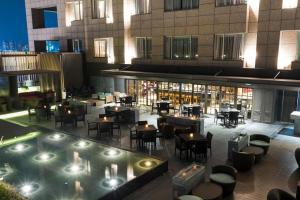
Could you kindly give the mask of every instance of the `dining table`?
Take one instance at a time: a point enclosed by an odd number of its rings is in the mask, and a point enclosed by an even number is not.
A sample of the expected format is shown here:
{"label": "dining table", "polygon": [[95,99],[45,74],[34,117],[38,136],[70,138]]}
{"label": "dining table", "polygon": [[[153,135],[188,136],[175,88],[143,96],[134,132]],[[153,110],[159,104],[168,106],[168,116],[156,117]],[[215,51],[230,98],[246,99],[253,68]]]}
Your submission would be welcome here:
{"label": "dining table", "polygon": [[190,133],[188,134],[180,134],[179,136],[185,143],[192,144],[197,143],[199,141],[207,141],[207,139],[204,135],[196,133]]}
{"label": "dining table", "polygon": [[146,124],[148,125],[138,125],[135,127],[137,135],[139,139],[138,140],[138,147],[141,148],[142,144],[141,146],[141,141],[142,135],[143,133],[148,132],[157,131],[157,129],[154,125],[150,125]]}

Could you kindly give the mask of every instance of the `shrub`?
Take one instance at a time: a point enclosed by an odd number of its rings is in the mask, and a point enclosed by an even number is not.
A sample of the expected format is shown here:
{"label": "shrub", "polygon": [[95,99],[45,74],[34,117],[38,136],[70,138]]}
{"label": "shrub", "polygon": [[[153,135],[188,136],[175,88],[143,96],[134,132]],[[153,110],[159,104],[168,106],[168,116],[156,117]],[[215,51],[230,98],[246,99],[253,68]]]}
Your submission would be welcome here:
{"label": "shrub", "polygon": [[14,187],[6,183],[0,181],[0,200],[25,200],[25,198],[20,195],[14,188]]}

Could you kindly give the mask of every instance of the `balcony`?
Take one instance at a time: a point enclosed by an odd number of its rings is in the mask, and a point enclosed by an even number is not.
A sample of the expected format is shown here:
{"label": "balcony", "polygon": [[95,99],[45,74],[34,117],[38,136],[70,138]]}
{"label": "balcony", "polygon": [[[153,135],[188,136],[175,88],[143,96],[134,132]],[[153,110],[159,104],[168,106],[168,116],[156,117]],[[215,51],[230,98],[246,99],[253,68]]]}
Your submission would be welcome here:
{"label": "balcony", "polygon": [[52,72],[59,72],[61,68],[61,55],[59,54],[54,54],[50,53],[44,54],[38,54],[34,52],[9,52],[7,53],[1,53],[0,56],[0,73],[9,74],[17,74],[15,75],[24,74],[28,74],[35,73],[33,74]]}

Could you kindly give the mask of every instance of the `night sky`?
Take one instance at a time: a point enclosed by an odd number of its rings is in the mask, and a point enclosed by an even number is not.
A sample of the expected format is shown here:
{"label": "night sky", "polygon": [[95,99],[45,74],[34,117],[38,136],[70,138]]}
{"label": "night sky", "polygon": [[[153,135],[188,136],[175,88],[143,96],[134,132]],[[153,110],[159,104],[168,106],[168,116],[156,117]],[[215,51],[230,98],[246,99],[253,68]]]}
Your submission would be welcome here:
{"label": "night sky", "polygon": [[26,23],[25,4],[25,0],[1,0],[0,13],[0,42],[4,40],[5,41],[13,41],[16,43],[28,44],[27,32]]}

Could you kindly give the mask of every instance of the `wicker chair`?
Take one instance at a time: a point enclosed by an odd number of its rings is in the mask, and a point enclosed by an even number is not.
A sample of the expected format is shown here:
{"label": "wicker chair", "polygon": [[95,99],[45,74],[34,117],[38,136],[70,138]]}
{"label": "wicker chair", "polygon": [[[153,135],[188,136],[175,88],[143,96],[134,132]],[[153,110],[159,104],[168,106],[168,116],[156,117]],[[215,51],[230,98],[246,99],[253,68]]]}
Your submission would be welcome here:
{"label": "wicker chair", "polygon": [[295,158],[298,165],[298,168],[300,168],[300,148],[297,148],[295,151]]}
{"label": "wicker chair", "polygon": [[255,146],[260,147],[264,149],[264,154],[267,154],[270,144],[270,137],[266,136],[267,135],[258,134],[254,134],[250,136],[250,144],[251,146]]}
{"label": "wicker chair", "polygon": [[250,154],[245,152],[238,152],[234,150],[232,150],[232,162],[234,167],[239,171],[246,171],[251,170],[252,166],[253,166],[255,161],[255,157],[254,154]]}
{"label": "wicker chair", "polygon": [[233,193],[236,183],[236,179],[237,171],[236,169],[230,166],[226,165],[220,165],[212,167],[212,172],[210,176],[210,181],[219,185],[223,188],[223,197],[225,197]]}
{"label": "wicker chair", "polygon": [[267,200],[296,200],[296,198],[290,194],[285,191],[275,188],[277,189],[273,189],[268,192],[267,196]]}

